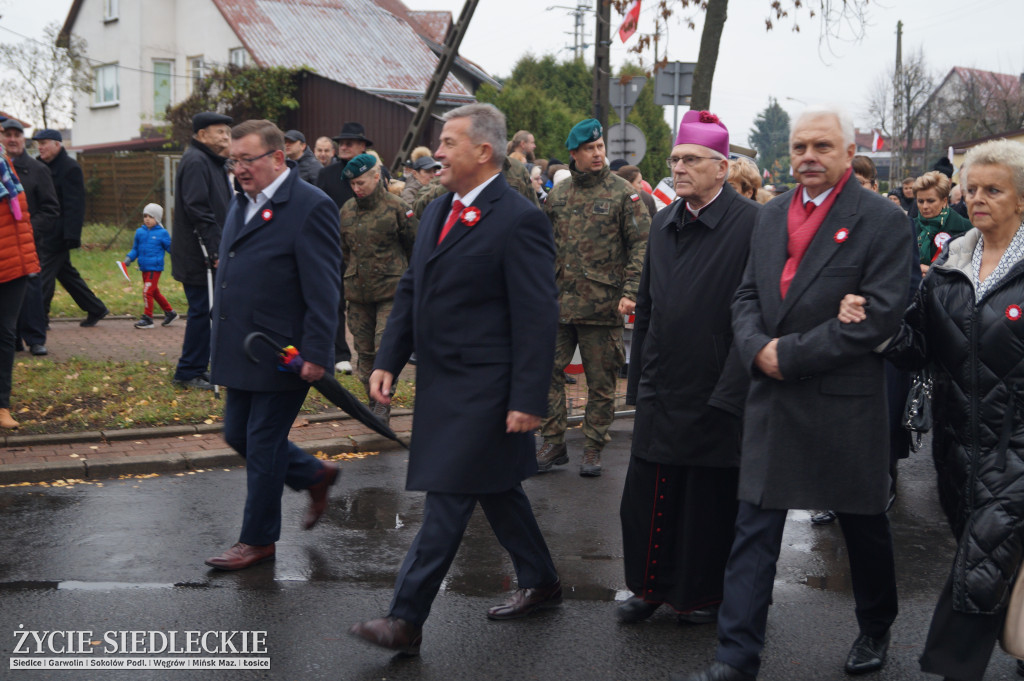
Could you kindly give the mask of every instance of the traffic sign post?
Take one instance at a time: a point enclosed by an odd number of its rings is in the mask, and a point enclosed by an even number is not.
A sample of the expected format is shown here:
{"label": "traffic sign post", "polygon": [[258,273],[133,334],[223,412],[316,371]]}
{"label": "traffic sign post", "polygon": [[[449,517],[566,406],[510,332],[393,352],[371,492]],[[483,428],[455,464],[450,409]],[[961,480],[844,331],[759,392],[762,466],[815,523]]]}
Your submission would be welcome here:
{"label": "traffic sign post", "polygon": [[678,130],[678,108],[680,104],[688,105],[692,93],[693,75],[697,63],[679,62],[670,62],[657,72],[655,79],[655,103],[661,105],[674,105],[674,116],[673,133]]}

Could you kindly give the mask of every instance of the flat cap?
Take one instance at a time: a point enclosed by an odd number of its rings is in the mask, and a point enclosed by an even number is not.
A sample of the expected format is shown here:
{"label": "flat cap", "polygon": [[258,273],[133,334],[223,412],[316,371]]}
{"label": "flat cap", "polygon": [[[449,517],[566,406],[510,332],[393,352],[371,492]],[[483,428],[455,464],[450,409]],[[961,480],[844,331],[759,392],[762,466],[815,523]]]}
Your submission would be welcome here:
{"label": "flat cap", "polygon": [[601,138],[603,131],[600,122],[595,119],[586,119],[577,124],[572,128],[566,141],[566,148],[571,151],[576,149],[580,146],[587,143],[596,141]]}
{"label": "flat cap", "polygon": [[35,132],[32,138],[34,140],[54,140],[60,142],[64,141],[63,140],[61,133],[54,129],[44,128]]}
{"label": "flat cap", "polygon": [[371,170],[377,164],[377,159],[372,155],[367,153],[363,153],[356,156],[347,163],[342,173],[345,178],[350,180],[360,176]]}
{"label": "flat cap", "polygon": [[295,142],[299,142],[306,143],[306,139],[303,133],[297,130],[292,129],[287,131],[284,135],[285,140]]}
{"label": "flat cap", "polygon": [[442,167],[442,164],[429,156],[424,157],[420,157],[410,165],[415,170],[419,170],[436,169]]}
{"label": "flat cap", "polygon": [[209,126],[217,124],[223,124],[230,125],[234,122],[231,117],[215,112],[201,112],[192,117],[192,123],[193,132],[196,133]]}
{"label": "flat cap", "polygon": [[11,118],[6,118],[0,123],[0,127],[4,130],[11,129],[15,129],[24,132],[24,127],[18,120]]}

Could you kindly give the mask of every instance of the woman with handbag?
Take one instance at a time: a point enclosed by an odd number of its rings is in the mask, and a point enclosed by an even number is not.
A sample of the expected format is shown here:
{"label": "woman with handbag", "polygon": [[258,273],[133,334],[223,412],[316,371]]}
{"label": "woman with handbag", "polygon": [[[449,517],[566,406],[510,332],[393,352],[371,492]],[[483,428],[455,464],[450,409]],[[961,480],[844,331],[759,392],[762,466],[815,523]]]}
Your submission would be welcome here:
{"label": "woman with handbag", "polygon": [[[1002,630],[1013,583],[1024,553],[1024,307],[1024,144],[998,139],[970,149],[960,171],[967,174],[967,205],[974,229],[951,240],[929,270],[897,334],[884,350],[885,356],[907,370],[930,366],[935,376],[933,455],[937,471],[940,501],[957,541],[957,551],[947,583],[940,594],[920,663],[923,670],[956,681],[982,680],[994,645]],[[862,296],[850,295],[840,305],[839,321],[850,323],[862,321],[871,310]]]}

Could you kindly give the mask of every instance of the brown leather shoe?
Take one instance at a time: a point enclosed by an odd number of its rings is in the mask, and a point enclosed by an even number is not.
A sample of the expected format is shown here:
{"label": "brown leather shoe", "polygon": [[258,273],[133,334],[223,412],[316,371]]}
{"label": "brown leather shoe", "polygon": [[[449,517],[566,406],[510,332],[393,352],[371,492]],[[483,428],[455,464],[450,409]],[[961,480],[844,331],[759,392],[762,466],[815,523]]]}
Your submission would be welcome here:
{"label": "brown leather shoe", "polygon": [[349,630],[349,634],[362,639],[372,644],[408,655],[418,655],[422,637],[422,629],[413,625],[402,619],[389,616],[384,618],[380,618],[356,623]]}
{"label": "brown leather shoe", "polygon": [[488,619],[501,620],[525,617],[537,609],[554,607],[562,603],[562,589],[559,580],[552,586],[540,588],[522,588],[514,592],[504,604],[490,608],[487,613]]}
{"label": "brown leather shoe", "polygon": [[310,495],[311,501],[304,517],[303,526],[305,530],[313,529],[326,510],[328,502],[328,489],[336,482],[340,469],[337,464],[329,461],[324,463],[319,481],[307,489]]}
{"label": "brown leather shoe", "polygon": [[0,408],[0,428],[9,429],[14,429],[18,428],[20,424],[12,417],[9,408]]}
{"label": "brown leather shoe", "polygon": [[275,559],[275,544],[260,546],[250,545],[239,542],[219,556],[207,559],[204,563],[219,570],[234,571],[244,569],[260,562]]}

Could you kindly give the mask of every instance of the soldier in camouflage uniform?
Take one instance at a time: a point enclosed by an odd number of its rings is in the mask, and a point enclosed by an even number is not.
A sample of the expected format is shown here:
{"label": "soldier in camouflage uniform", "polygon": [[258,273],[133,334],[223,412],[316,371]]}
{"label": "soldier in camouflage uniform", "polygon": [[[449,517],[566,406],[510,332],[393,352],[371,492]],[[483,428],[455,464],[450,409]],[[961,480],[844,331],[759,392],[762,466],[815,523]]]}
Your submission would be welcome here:
{"label": "soldier in camouflage uniform", "polygon": [[544,208],[552,224],[557,251],[556,278],[560,293],[560,319],[547,417],[540,428],[545,442],[536,455],[540,472],[569,461],[564,440],[567,423],[564,368],[569,364],[578,344],[589,390],[583,426],[586,440],[579,475],[593,478],[601,474],[600,456],[613,418],[617,374],[625,359],[622,343],[623,316],[633,313],[651,219],[634,188],[605,165],[604,144],[600,123],[590,118],[574,126],[566,142],[571,156],[572,181],[559,183],[550,192]]}
{"label": "soldier in camouflage uniform", "polygon": [[[536,206],[541,207],[525,165],[521,162],[506,156],[501,172],[510,186],[528,199]],[[445,194],[448,190],[441,185],[438,179],[434,178],[426,187],[420,190],[413,205],[413,210],[417,220],[421,217],[427,205],[435,199]]]}
{"label": "soldier in camouflage uniform", "polygon": [[[357,357],[357,374],[369,394],[368,383],[399,280],[408,267],[418,222],[409,205],[399,197],[388,192],[382,182],[379,161],[369,154],[360,154],[347,163],[342,173],[349,182],[355,196],[343,205],[340,212],[342,251],[346,268],[344,275],[345,295],[348,307],[348,323]],[[387,423],[391,407],[371,401],[370,405],[376,415]]]}

